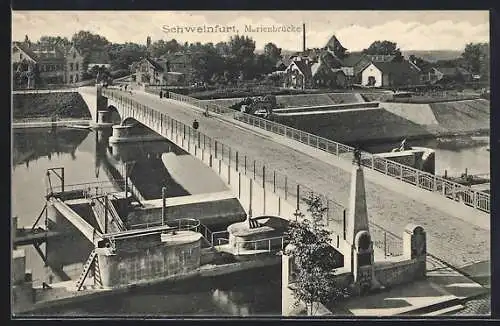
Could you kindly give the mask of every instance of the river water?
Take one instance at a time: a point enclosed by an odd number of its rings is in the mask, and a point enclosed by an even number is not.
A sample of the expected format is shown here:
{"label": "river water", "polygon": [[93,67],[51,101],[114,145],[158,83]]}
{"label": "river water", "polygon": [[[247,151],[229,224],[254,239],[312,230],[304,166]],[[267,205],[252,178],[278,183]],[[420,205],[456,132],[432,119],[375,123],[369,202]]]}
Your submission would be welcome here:
{"label": "river water", "polygon": [[[18,227],[30,227],[35,221],[43,207],[47,184],[45,176],[47,168],[65,167],[65,185],[101,181],[108,181],[121,171],[112,157],[133,157],[135,168],[129,172],[130,179],[137,181],[135,185],[146,199],[161,198],[161,187],[166,185],[168,197],[225,190],[225,185],[212,173],[203,172],[203,166],[197,166],[198,162],[167,141],[141,146],[120,145],[107,151],[107,139],[95,132],[61,128],[57,129],[16,129],[13,134],[12,203],[12,216],[18,216]],[[89,301],[36,312],[45,315],[79,315],[120,316],[129,315],[162,316],[203,315],[209,316],[276,315],[281,314],[281,266],[277,265],[218,277],[193,279],[171,284],[159,285],[129,293],[100,298]],[[76,232],[57,239],[50,239],[40,247],[43,258],[33,246],[25,246],[27,268],[32,271],[35,284],[48,283],[78,278],[84,263],[92,250],[90,242]],[[192,180],[191,169],[196,169],[198,182]],[[168,171],[162,161],[169,165]],[[53,184],[58,183],[51,177]]]}
{"label": "river water", "polygon": [[[440,176],[444,175],[446,170],[449,176],[459,176],[467,170],[469,174],[483,174],[490,173],[490,162],[489,137],[478,137],[474,140],[467,140],[467,146],[460,146],[459,142],[450,140],[450,142],[445,144],[434,139],[420,140],[412,140],[407,142],[407,146],[418,146],[431,148],[435,150],[435,174]],[[381,144],[364,146],[366,150],[373,153],[386,152],[390,151],[394,148],[399,147],[400,143],[393,142]]]}

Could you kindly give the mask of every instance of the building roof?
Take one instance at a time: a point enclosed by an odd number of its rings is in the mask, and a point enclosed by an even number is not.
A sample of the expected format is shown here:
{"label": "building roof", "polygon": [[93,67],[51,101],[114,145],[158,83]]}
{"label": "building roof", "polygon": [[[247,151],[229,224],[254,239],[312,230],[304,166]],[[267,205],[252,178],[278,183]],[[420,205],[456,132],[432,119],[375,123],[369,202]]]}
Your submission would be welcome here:
{"label": "building roof", "polygon": [[323,51],[319,56],[320,60],[326,64],[329,68],[334,68],[338,69],[338,68],[342,67],[343,63],[342,62],[336,55],[331,52],[327,51]]}
{"label": "building roof", "polygon": [[15,46],[23,52],[32,59],[32,60],[37,61],[39,60],[37,55],[28,47],[22,43],[20,42],[13,42],[13,46]]}
{"label": "building roof", "polygon": [[150,58],[145,58],[144,60],[153,66],[155,70],[162,71],[164,70],[163,66],[154,60]]}
{"label": "building roof", "polygon": [[403,62],[373,62],[373,66],[374,65],[381,71],[385,74],[401,75],[404,74],[416,74],[420,73],[420,72],[417,67],[411,65],[408,61],[404,60]]}
{"label": "building roof", "polygon": [[65,58],[65,54],[62,49],[61,49],[57,47],[42,44],[40,45],[33,45],[29,48],[31,49],[33,53],[35,53],[40,61],[51,60],[62,60]]}
{"label": "building roof", "polygon": [[354,67],[364,56],[362,53],[358,52],[354,52],[346,55],[342,60],[343,66],[348,67]]}
{"label": "building roof", "polygon": [[295,64],[305,77],[308,78],[312,77],[311,66],[307,64],[304,60],[299,60],[301,61],[295,61],[291,62],[291,64]]}
{"label": "building roof", "polygon": [[366,55],[367,58],[373,62],[391,62],[397,56],[393,55]]}
{"label": "building roof", "polygon": [[334,51],[335,54],[342,53],[340,52],[345,52],[347,49],[344,47],[342,45],[335,35],[332,35],[328,42],[326,43],[325,47],[328,48],[329,48]]}

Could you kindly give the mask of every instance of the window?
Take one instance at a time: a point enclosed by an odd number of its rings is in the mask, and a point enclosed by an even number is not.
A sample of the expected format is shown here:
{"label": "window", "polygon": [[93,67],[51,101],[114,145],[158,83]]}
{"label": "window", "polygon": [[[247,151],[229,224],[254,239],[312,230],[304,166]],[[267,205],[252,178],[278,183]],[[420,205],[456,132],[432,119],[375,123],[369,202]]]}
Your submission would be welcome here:
{"label": "window", "polygon": [[73,71],[73,63],[70,63],[70,71]]}
{"label": "window", "polygon": [[21,52],[19,55],[20,60],[24,59],[23,58],[23,56]]}
{"label": "window", "polygon": [[75,70],[79,70],[79,63],[76,63],[75,66]]}
{"label": "window", "polygon": [[73,83],[73,75],[69,75],[69,83]]}
{"label": "window", "polygon": [[369,76],[368,79],[368,86],[374,86],[376,84],[376,80],[374,76]]}
{"label": "window", "polygon": [[79,76],[77,75],[75,75],[75,82],[78,82],[79,78]]}
{"label": "window", "polygon": [[124,268],[120,268],[119,270],[119,274],[120,284],[126,284],[128,282],[127,275],[127,270]]}

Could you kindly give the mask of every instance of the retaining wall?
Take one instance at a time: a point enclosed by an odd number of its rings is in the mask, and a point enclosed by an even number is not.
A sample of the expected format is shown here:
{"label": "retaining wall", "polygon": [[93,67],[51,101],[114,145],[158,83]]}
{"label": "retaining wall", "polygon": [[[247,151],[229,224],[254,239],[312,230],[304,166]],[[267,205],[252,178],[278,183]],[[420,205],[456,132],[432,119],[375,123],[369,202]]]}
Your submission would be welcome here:
{"label": "retaining wall", "polygon": [[171,276],[179,274],[185,274],[194,271],[199,268],[200,264],[201,248],[201,241],[198,237],[196,241],[173,245],[162,244],[159,233],[153,235],[121,240],[117,244],[116,255],[109,255],[105,253],[101,253],[99,248],[95,250],[98,252],[98,261],[102,282],[104,288],[112,288],[126,286],[132,283],[140,283]]}

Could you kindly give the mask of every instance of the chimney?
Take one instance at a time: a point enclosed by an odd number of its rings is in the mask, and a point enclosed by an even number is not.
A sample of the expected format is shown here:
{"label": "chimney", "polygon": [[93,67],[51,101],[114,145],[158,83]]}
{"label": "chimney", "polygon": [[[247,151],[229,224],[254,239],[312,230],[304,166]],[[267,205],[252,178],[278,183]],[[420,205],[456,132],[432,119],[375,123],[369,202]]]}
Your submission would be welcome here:
{"label": "chimney", "polygon": [[303,23],[303,52],[307,51],[306,50],[306,38],[305,23]]}

